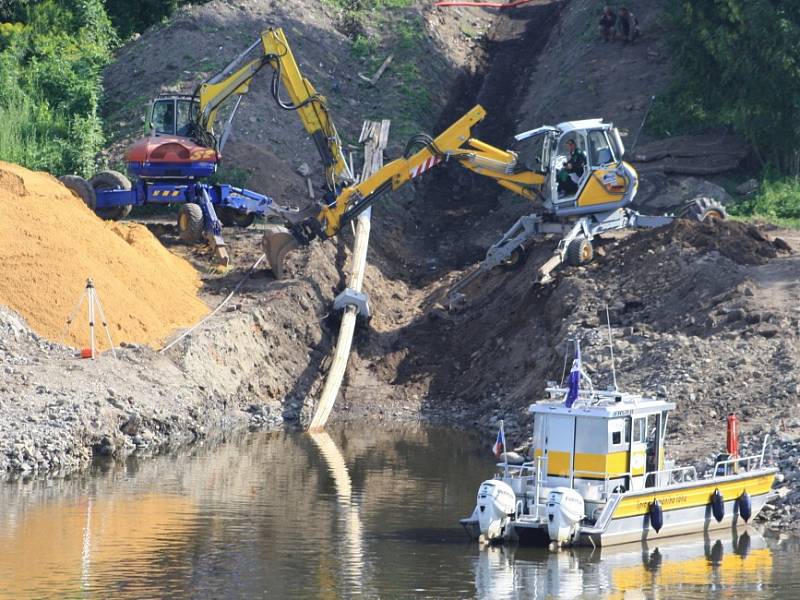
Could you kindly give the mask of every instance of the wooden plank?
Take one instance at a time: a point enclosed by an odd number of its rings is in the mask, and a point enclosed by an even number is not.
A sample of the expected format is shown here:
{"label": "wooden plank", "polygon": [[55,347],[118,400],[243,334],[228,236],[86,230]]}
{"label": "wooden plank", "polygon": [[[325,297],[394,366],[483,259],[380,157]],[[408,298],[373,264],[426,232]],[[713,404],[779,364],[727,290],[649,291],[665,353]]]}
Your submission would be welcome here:
{"label": "wooden plank", "polygon": [[391,121],[387,119],[383,119],[381,123],[381,129],[379,137],[378,146],[382,151],[387,147],[388,143],[388,139]]}
{"label": "wooden plank", "polygon": [[359,72],[358,75],[361,79],[374,86],[378,81],[393,60],[393,54],[390,54],[383,62],[375,73],[372,77],[368,77]]}

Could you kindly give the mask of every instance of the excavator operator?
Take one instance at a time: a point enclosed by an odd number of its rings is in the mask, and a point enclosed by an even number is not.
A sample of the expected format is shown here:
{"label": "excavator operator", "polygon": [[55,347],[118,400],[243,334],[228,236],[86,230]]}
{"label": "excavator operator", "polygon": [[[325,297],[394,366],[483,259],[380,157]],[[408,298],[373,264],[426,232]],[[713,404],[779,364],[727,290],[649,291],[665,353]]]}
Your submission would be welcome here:
{"label": "excavator operator", "polygon": [[569,139],[566,144],[569,155],[567,162],[557,175],[559,195],[568,196],[574,195],[578,190],[578,184],[583,174],[585,166],[587,162],[586,156],[582,151],[578,149],[574,139]]}

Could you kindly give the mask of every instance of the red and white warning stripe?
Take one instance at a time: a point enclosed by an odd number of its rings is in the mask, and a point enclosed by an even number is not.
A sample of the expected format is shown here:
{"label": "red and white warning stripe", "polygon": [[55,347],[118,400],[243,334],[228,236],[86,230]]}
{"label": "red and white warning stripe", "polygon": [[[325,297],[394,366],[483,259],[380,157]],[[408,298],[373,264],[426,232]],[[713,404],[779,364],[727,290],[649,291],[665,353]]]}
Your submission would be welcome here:
{"label": "red and white warning stripe", "polygon": [[442,158],[435,156],[431,156],[415,168],[411,170],[411,177],[412,179],[420,175],[441,162],[442,162]]}

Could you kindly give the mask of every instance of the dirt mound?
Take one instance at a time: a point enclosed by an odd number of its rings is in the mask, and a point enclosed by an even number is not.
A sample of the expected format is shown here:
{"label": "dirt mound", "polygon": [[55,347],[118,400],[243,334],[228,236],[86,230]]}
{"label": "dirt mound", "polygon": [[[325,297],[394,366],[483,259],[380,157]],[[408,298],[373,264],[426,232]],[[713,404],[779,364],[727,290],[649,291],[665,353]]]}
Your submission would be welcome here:
{"label": "dirt mound", "polygon": [[[207,313],[207,307],[196,295],[201,284],[199,275],[191,265],[167,251],[144,226],[125,223],[106,223],[100,220],[76,197],[49,175],[30,171],[16,165],[0,162],[0,237],[2,241],[0,269],[0,302],[23,315],[33,329],[43,337],[81,347],[88,343],[88,316],[85,302],[66,336],[66,322],[82,294],[87,278],[93,279],[107,316],[113,340],[117,344],[123,341],[145,344],[157,344],[176,328],[189,326]],[[100,347],[107,347],[105,340],[100,340]]]}
{"label": "dirt mound", "polygon": [[678,242],[706,252],[716,251],[740,265],[757,265],[766,263],[769,259],[776,258],[778,249],[784,247],[778,242],[770,241],[757,227],[751,224],[727,220],[723,221],[713,220],[706,222],[698,222],[680,219],[665,227],[651,230],[642,230],[627,240],[624,258],[628,256],[641,256],[652,250],[656,251],[671,243]]}

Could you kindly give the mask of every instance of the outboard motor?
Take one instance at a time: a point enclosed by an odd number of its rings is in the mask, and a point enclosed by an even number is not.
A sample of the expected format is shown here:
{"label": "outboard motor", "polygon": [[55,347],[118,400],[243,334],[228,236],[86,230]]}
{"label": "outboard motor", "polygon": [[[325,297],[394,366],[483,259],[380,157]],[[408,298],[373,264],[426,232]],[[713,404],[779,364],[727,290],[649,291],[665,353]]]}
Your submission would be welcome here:
{"label": "outboard motor", "polygon": [[548,532],[551,542],[555,542],[563,546],[575,540],[581,520],[585,517],[583,497],[575,489],[564,487],[557,487],[550,492],[547,504]]}
{"label": "outboard motor", "polygon": [[498,480],[487,480],[482,483],[479,489],[477,497],[477,511],[481,535],[488,541],[496,541],[502,539],[509,521],[515,512],[516,498],[512,488],[505,482]]}

